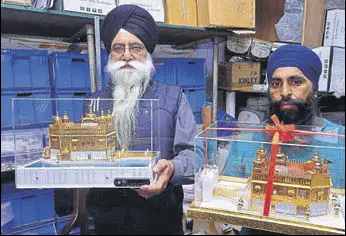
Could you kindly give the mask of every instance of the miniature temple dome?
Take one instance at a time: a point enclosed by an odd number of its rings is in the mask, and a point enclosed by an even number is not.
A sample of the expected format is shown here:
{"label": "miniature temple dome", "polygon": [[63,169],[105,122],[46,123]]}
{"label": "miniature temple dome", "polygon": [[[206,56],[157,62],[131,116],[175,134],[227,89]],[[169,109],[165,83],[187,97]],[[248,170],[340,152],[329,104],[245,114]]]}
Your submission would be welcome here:
{"label": "miniature temple dome", "polygon": [[312,162],[315,170],[318,171],[320,171],[322,168],[322,161],[317,150],[316,151],[316,152],[312,158]]}
{"label": "miniature temple dome", "polygon": [[96,120],[96,116],[92,111],[92,107],[89,103],[88,110],[88,112],[82,120],[82,123],[90,121],[93,122],[97,121]]}
{"label": "miniature temple dome", "polygon": [[280,147],[278,152],[276,156],[277,160],[277,163],[285,164],[288,160],[287,156],[281,151],[281,147]]}
{"label": "miniature temple dome", "polygon": [[61,123],[61,118],[59,116],[58,111],[55,117],[54,115],[53,118],[52,116],[54,124],[61,124],[62,122]]}
{"label": "miniature temple dome", "polygon": [[254,160],[255,165],[256,164],[260,164],[264,163],[265,158],[266,160],[266,155],[267,151],[263,148],[263,144],[262,142],[260,147],[256,152],[256,156]]}
{"label": "miniature temple dome", "polygon": [[313,157],[312,158],[312,162],[321,162],[321,159],[319,155],[319,154],[317,149]]}
{"label": "miniature temple dome", "polygon": [[65,111],[63,116],[62,121],[64,123],[68,123],[69,122],[69,118],[67,114],[67,111]]}

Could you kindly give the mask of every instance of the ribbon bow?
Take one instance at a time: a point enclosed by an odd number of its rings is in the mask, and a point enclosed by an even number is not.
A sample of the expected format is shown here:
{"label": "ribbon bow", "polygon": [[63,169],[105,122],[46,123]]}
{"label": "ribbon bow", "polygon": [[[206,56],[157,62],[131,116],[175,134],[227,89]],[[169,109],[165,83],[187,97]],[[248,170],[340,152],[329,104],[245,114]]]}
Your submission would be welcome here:
{"label": "ribbon bow", "polygon": [[271,116],[272,122],[273,120],[274,125],[269,125],[268,123],[265,127],[266,131],[264,131],[268,134],[273,134],[278,133],[278,140],[274,140],[277,138],[273,138],[271,143],[286,142],[292,141],[294,140],[294,136],[291,133],[291,131],[295,130],[295,125],[293,124],[285,125],[282,121],[280,122],[278,117],[275,114]]}

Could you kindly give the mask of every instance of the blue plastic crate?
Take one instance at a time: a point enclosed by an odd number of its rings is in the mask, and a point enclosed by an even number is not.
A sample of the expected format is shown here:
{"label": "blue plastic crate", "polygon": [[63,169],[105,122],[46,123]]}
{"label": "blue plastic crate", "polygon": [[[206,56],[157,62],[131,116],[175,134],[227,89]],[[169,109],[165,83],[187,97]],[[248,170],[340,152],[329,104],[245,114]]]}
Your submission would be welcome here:
{"label": "blue plastic crate", "polygon": [[183,90],[189,102],[193,112],[201,112],[202,110],[202,108],[206,101],[206,93],[205,88],[183,88]]}
{"label": "blue plastic crate", "polygon": [[58,233],[55,226],[54,221],[42,222],[37,224],[29,225],[29,226],[7,232],[6,234],[11,235],[57,235]]}
{"label": "blue plastic crate", "polygon": [[10,232],[18,229],[24,226],[28,226],[31,224],[38,223],[42,221],[51,220],[55,220],[54,200],[54,196],[53,189],[28,189],[22,190],[17,189],[8,192],[2,191],[1,198],[1,203],[10,202],[11,204],[13,215],[13,219],[7,224],[7,228]]}
{"label": "blue plastic crate", "polygon": [[66,111],[69,117],[69,119],[75,122],[79,121],[81,118],[83,110],[83,100],[80,100],[85,97],[88,92],[86,91],[77,91],[73,92],[63,91],[56,93],[55,97],[58,100],[54,100],[54,113],[55,115],[57,111],[59,115],[59,116],[63,116],[65,111]]}
{"label": "blue plastic crate", "polygon": [[202,117],[201,112],[194,112],[194,113],[196,124],[202,124],[203,122],[202,121]]}
{"label": "blue plastic crate", "polygon": [[[53,114],[52,105],[52,101],[45,98],[51,99],[51,94],[50,90],[42,91],[5,91],[1,90],[1,98],[2,102],[1,107],[1,130],[13,129],[12,114],[14,114],[14,124],[19,127],[28,128],[40,127],[48,125],[51,121],[51,118]],[[14,111],[12,111],[12,98],[29,98],[26,100],[14,100]],[[39,100],[34,100],[31,98],[37,99]]]}
{"label": "blue plastic crate", "polygon": [[45,50],[15,50],[8,49],[4,50],[1,50],[1,90],[12,89],[29,90],[46,89],[50,88],[49,76],[48,67],[48,52]]}
{"label": "blue plastic crate", "polygon": [[206,80],[205,63],[205,59],[199,58],[177,58],[177,85],[181,86],[196,87],[206,87]]}
{"label": "blue plastic crate", "polygon": [[49,65],[50,79],[53,89],[59,89],[72,90],[81,89],[85,90],[90,89],[90,75],[88,58],[88,54],[79,54],[67,53],[55,52],[49,55]]}
{"label": "blue plastic crate", "polygon": [[155,58],[153,60],[156,71],[155,75],[154,75],[153,79],[169,85],[177,85],[177,60],[174,58]]}
{"label": "blue plastic crate", "polygon": [[102,49],[101,52],[101,69],[102,83],[102,87],[104,88],[108,87],[108,83],[110,79],[110,75],[105,70],[108,60],[109,55],[108,52],[104,49]]}

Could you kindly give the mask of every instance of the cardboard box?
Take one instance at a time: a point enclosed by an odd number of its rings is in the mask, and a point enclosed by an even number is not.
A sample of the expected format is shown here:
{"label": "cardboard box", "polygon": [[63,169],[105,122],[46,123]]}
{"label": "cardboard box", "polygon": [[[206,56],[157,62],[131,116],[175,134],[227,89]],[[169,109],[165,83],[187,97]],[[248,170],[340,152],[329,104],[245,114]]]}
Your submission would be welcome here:
{"label": "cardboard box", "polygon": [[165,0],[165,23],[170,24],[187,26],[191,26],[196,27],[197,25],[197,9],[196,0]]}
{"label": "cardboard box", "polygon": [[153,17],[156,23],[157,22],[164,22],[165,18],[164,5],[163,0],[116,0],[117,7],[118,6],[126,4],[133,4],[141,7],[147,10]]}
{"label": "cardboard box", "polygon": [[345,81],[345,49],[338,47],[319,47],[312,50],[320,57],[322,64],[322,73],[320,77],[319,84],[319,91],[344,93],[345,91],[344,87]]}
{"label": "cardboard box", "polygon": [[327,92],[329,88],[330,70],[331,49],[331,47],[317,47],[319,48],[314,48],[313,50],[319,57],[322,63],[322,72],[319,81],[319,91]]}
{"label": "cardboard box", "polygon": [[345,47],[345,10],[343,9],[336,9],[332,10],[328,10],[327,13],[325,26],[324,37],[323,46],[328,46]]}
{"label": "cardboard box", "polygon": [[253,86],[260,83],[261,74],[260,71],[261,67],[259,62],[223,62],[218,64],[218,74],[219,86],[217,87],[227,90],[254,91]]}
{"label": "cardboard box", "polygon": [[100,15],[105,15],[110,11],[116,6],[115,1],[116,0],[104,0],[100,1],[90,0],[60,0],[55,3],[55,9],[60,10],[76,12],[77,12]]}
{"label": "cardboard box", "polygon": [[255,29],[255,0],[216,0],[197,0],[197,19],[199,27],[223,27],[240,28]]}
{"label": "cardboard box", "polygon": [[345,48],[336,47],[332,47],[331,66],[331,72],[330,83],[329,92],[334,92],[335,97],[345,96]]}

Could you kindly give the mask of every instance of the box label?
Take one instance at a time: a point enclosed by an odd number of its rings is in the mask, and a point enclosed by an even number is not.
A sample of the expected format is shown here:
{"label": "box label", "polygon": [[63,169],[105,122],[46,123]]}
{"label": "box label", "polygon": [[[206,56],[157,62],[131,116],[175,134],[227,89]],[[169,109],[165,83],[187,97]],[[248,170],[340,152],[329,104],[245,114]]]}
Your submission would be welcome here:
{"label": "box label", "polygon": [[251,55],[257,58],[265,58],[269,57],[269,56],[271,52],[272,44],[268,42],[263,41],[261,40],[253,39],[251,45],[250,51]]}
{"label": "box label", "polygon": [[336,97],[345,96],[345,49],[343,48],[333,48],[332,64],[331,66],[330,87],[329,91],[331,92],[335,92],[334,94]]}
{"label": "box label", "polygon": [[324,37],[324,41],[323,46],[330,46],[345,47],[345,10],[337,9],[333,10],[331,10],[327,11],[327,15],[325,27]]}
{"label": "box label", "polygon": [[331,49],[330,47],[317,47],[319,48],[314,48],[313,50],[319,57],[322,63],[322,72],[320,77],[318,87],[319,85],[319,91],[323,91],[326,92],[328,91],[329,75],[329,70],[331,57],[330,53]]}
{"label": "box label", "polygon": [[250,47],[251,43],[251,38],[241,37],[233,36],[229,36],[227,39],[227,48],[232,52],[242,54],[247,53]]}
{"label": "box label", "polygon": [[84,13],[100,15],[105,15],[115,7],[115,0],[64,0],[63,3],[64,8],[62,8],[66,11],[71,11]]}
{"label": "box label", "polygon": [[155,22],[164,22],[165,15],[164,13],[164,9],[163,0],[117,0],[117,6],[123,5],[126,4],[133,4],[141,7],[147,10],[152,16],[154,18]]}

